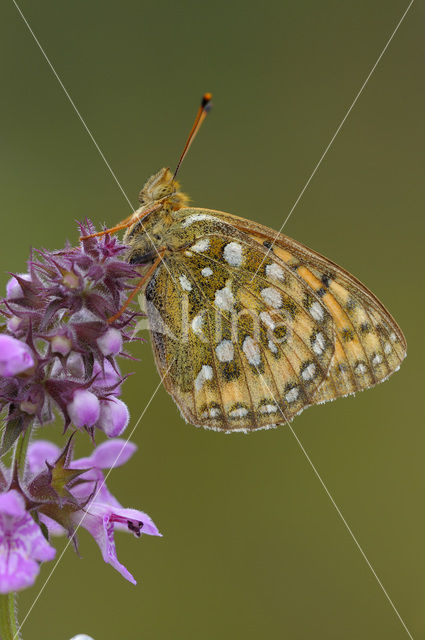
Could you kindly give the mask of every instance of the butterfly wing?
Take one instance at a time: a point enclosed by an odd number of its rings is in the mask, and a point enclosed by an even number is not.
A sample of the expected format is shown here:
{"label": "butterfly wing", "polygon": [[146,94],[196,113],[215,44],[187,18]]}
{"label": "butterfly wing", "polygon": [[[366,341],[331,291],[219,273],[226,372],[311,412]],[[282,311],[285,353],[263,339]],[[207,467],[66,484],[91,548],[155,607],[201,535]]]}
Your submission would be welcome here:
{"label": "butterfly wing", "polygon": [[[240,231],[246,234],[259,245],[267,247],[266,256],[256,272],[256,276],[264,272],[269,258],[280,260],[295,272],[318,297],[333,319],[335,336],[334,353],[327,377],[315,393],[314,402],[324,402],[368,388],[387,379],[393,372],[397,371],[406,354],[406,342],[402,332],[396,322],[375,295],[353,276],[338,265],[294,240],[257,223],[224,213],[209,211],[221,220],[226,221]],[[206,210],[197,210],[205,214]]]}
{"label": "butterfly wing", "polygon": [[[334,351],[334,329],[332,317],[320,298],[298,274],[280,258],[267,256],[266,248],[244,232],[221,220],[207,218],[191,219],[192,210],[186,210],[188,214],[179,221],[185,233],[181,247],[167,255],[146,288],[147,307],[156,362],[164,383],[188,421],[197,425],[225,431],[252,430],[286,422],[315,401],[315,395],[327,376]],[[255,272],[265,260],[261,274]]]}
{"label": "butterfly wing", "polygon": [[174,248],[167,254],[146,288],[146,297],[155,359],[166,388],[175,400],[186,420],[196,425],[226,431],[254,430],[289,421],[306,407],[365,389],[384,380],[399,367],[406,353],[404,336],[394,320],[375,296],[356,279],[337,265],[299,243],[262,225],[220,212],[191,208],[179,210],[173,235]]}

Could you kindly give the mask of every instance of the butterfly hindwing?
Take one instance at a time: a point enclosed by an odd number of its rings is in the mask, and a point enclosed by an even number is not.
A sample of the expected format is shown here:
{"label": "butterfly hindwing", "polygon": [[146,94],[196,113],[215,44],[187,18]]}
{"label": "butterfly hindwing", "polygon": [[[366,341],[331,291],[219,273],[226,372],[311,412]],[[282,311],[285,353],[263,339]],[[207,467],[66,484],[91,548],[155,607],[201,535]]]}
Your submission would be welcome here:
{"label": "butterfly hindwing", "polygon": [[322,402],[368,388],[386,379],[398,369],[406,354],[406,343],[402,332],[395,321],[379,300],[357,279],[338,265],[294,240],[257,223],[220,212],[210,212],[227,221],[248,235],[259,244],[268,247],[269,256],[275,256],[293,269],[320,298],[323,304],[331,314],[335,325],[335,345],[334,356],[325,382],[317,391],[315,401]]}
{"label": "butterfly hindwing", "polygon": [[153,342],[156,359],[166,387],[173,396],[186,419],[195,424],[227,431],[251,430],[285,422],[314,402],[315,393],[326,378],[334,350],[334,330],[331,315],[305,281],[284,262],[274,256],[267,256],[267,249],[229,223],[201,216],[192,219],[190,210],[181,223],[191,227],[192,236],[187,237],[180,250],[172,252],[149,284],[146,293],[148,301],[161,300],[161,292],[167,291],[166,302],[158,305],[162,320],[171,326],[170,334],[153,332]]}
{"label": "butterfly hindwing", "polygon": [[187,208],[178,210],[171,236],[174,247],[164,257],[145,290],[155,358],[166,388],[173,397],[186,420],[196,425],[225,431],[254,430],[289,421],[306,407],[365,389],[385,379],[398,368],[405,355],[405,340],[397,324],[376,297],[354,277],[337,265],[299,243],[262,225],[224,213],[204,209]]}

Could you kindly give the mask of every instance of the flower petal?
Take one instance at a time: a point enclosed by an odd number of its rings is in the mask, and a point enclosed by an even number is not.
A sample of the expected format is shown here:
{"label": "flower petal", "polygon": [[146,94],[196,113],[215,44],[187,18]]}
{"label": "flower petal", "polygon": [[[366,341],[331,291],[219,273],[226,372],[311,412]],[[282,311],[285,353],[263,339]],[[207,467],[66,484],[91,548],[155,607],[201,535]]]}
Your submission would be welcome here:
{"label": "flower petal", "polygon": [[94,501],[85,507],[85,515],[75,514],[74,518],[79,517],[75,524],[81,524],[93,537],[97,543],[100,549],[104,560],[115,568],[121,575],[132,583],[136,584],[134,577],[118,560],[116,553],[114,538],[114,531],[115,525],[119,525],[121,529],[123,524],[131,531],[139,535],[141,531],[151,535],[161,535],[149,516],[141,511],[119,507],[112,507],[110,504]]}
{"label": "flower petal", "polygon": [[100,408],[100,404],[96,395],[85,389],[79,389],[74,393],[72,402],[67,405],[67,410],[72,421],[77,428],[93,426],[99,418]]}
{"label": "flower petal", "polygon": [[0,495],[0,519],[3,515],[5,516],[9,516],[13,518],[19,518],[25,516],[26,512],[25,507],[25,503],[23,498],[16,490],[12,490]]}
{"label": "flower petal", "polygon": [[121,332],[117,329],[113,328],[109,328],[102,336],[97,339],[97,343],[101,352],[105,356],[113,355],[117,355],[122,349],[122,337]]}
{"label": "flower petal", "polygon": [[[6,286],[6,293],[7,299],[11,300],[21,298],[23,295],[23,291],[21,286],[18,280],[13,276],[8,282]],[[27,281],[31,281],[31,276],[26,273],[18,274],[20,278]]]}
{"label": "flower petal", "polygon": [[26,510],[23,498],[17,491],[12,490],[0,496],[0,593],[6,593],[22,589],[33,584],[39,571],[38,561],[50,561],[55,556],[56,550],[48,544],[42,533],[40,528]]}
{"label": "flower petal", "polygon": [[109,399],[101,402],[100,407],[100,414],[97,426],[103,430],[108,437],[116,437],[121,435],[125,430],[128,424],[130,416],[126,404],[117,398],[111,397]]}
{"label": "flower petal", "polygon": [[100,443],[89,457],[82,458],[75,460],[71,463],[72,468],[82,468],[95,467],[99,469],[115,468],[124,464],[130,459],[137,449],[136,445],[123,439],[116,438]]}
{"label": "flower petal", "polygon": [[27,454],[27,461],[30,472],[35,473],[45,470],[46,466],[44,462],[48,461],[51,465],[60,456],[60,448],[51,442],[43,440],[39,440],[29,443]]}
{"label": "flower petal", "polygon": [[7,377],[12,377],[32,367],[34,363],[32,352],[27,344],[10,336],[2,334],[0,337],[0,376]]}

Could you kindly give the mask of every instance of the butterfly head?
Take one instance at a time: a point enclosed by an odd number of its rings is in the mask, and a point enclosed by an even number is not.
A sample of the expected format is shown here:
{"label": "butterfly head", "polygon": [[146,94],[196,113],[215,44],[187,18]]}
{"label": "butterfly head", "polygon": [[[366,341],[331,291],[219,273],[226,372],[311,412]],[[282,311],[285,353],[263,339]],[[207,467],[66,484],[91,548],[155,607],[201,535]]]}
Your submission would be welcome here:
{"label": "butterfly head", "polygon": [[149,178],[142,189],[139,194],[139,201],[143,207],[150,206],[156,202],[163,201],[165,210],[174,211],[186,206],[189,200],[188,196],[180,191],[180,185],[174,178],[172,172],[167,168],[163,168]]}

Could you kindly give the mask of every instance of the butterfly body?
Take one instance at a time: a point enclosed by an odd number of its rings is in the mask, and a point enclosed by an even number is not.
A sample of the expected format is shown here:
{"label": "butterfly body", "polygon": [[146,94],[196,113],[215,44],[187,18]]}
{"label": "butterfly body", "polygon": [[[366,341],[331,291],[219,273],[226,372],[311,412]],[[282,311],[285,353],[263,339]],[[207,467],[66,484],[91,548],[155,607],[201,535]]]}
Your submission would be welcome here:
{"label": "butterfly body", "polygon": [[144,290],[156,363],[165,386],[178,405],[185,419],[195,425],[227,432],[256,430],[288,422],[305,408],[370,387],[384,380],[400,366],[406,351],[404,336],[394,320],[375,296],[354,277],[337,265],[299,243],[262,225],[223,212],[187,207],[188,200],[168,169],[162,169],[147,182],[139,197],[142,203],[125,235],[129,263],[153,267]]}

